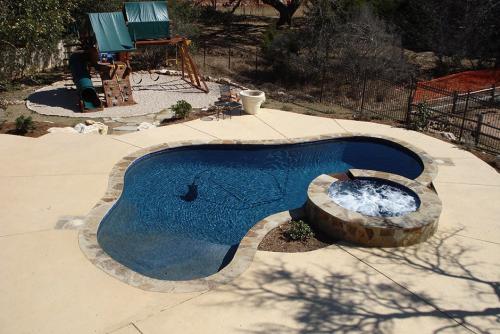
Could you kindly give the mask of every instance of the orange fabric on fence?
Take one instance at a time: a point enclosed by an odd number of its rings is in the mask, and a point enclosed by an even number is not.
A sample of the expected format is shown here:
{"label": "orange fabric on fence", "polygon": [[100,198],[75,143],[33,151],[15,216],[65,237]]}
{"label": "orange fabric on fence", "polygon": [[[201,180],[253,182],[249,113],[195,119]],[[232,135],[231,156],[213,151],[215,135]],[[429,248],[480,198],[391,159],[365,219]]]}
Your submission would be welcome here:
{"label": "orange fabric on fence", "polygon": [[418,82],[417,85],[417,89],[414,98],[414,102],[421,102],[438,98],[445,96],[449,96],[449,94],[443,94],[438,91],[432,91],[423,87],[429,87],[450,92],[456,91],[459,93],[465,93],[469,91],[473,92],[489,88],[493,86],[500,86],[500,69],[493,69],[491,70],[466,71],[442,77],[428,81]]}

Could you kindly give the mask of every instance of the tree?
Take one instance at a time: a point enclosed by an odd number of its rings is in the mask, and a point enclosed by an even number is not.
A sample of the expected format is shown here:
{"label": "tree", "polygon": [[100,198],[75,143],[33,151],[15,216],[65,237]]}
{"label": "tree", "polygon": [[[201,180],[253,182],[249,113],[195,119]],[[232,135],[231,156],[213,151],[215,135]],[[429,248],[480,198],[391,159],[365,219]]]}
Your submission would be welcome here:
{"label": "tree", "polygon": [[405,47],[415,50],[434,51],[443,65],[446,57],[453,59],[458,65],[463,59],[476,60],[474,64],[479,66],[494,59],[499,63],[500,53],[499,31],[500,27],[500,0],[444,0],[440,1],[428,0],[407,0],[401,2],[394,21],[402,32]]}
{"label": "tree", "polygon": [[322,73],[328,69],[337,73],[341,72],[353,77],[359,78],[364,75],[375,78],[383,73],[387,76],[397,79],[405,72],[411,71],[402,56],[400,38],[389,25],[375,14],[372,6],[361,1],[356,2],[345,0],[310,0],[306,6],[305,13],[305,49],[303,53],[307,52],[307,58],[313,67]]}
{"label": "tree", "polygon": [[276,9],[279,13],[279,18],[277,23],[277,27],[280,27],[286,24],[290,26],[292,25],[292,18],[293,16],[300,6],[303,0],[263,0],[263,3],[271,6]]}
{"label": "tree", "polygon": [[32,63],[40,64],[40,60],[45,56],[50,55],[65,32],[68,24],[72,19],[70,13],[77,4],[77,0],[3,0],[0,7],[0,72],[3,80],[9,80],[16,76],[23,76],[29,68]]}
{"label": "tree", "polygon": [[78,0],[78,6],[75,6],[71,14],[72,17],[80,27],[87,18],[87,13],[102,12],[106,12],[121,11],[123,4],[123,0]]}

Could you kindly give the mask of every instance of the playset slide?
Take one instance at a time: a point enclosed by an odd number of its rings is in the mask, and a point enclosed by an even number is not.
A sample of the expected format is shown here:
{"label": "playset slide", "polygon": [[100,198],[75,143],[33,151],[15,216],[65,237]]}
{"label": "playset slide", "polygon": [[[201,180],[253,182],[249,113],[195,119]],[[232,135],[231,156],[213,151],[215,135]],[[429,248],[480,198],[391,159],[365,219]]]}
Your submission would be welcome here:
{"label": "playset slide", "polygon": [[69,59],[69,66],[72,74],[73,80],[76,86],[80,99],[80,108],[82,112],[89,111],[95,111],[102,108],[102,104],[94,87],[87,67],[88,59],[87,53],[73,53]]}

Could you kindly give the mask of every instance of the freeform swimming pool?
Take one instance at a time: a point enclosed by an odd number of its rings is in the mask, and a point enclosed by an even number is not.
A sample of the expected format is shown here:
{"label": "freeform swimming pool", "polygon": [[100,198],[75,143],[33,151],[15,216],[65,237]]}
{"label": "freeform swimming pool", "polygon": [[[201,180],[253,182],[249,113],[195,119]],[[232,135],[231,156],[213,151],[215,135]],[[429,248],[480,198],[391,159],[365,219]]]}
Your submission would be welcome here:
{"label": "freeform swimming pool", "polygon": [[254,224],[273,213],[300,207],[306,202],[308,185],[319,174],[342,172],[352,168],[377,170],[397,174],[414,179],[423,172],[423,163],[417,155],[406,148],[385,140],[361,137],[336,139],[297,144],[271,145],[213,145],[189,146],[166,150],[147,155],[135,161],[125,172],[123,192],[118,200],[101,222],[97,234],[99,245],[116,261],[145,276],[166,280],[190,280],[214,274],[230,262],[242,238]]}

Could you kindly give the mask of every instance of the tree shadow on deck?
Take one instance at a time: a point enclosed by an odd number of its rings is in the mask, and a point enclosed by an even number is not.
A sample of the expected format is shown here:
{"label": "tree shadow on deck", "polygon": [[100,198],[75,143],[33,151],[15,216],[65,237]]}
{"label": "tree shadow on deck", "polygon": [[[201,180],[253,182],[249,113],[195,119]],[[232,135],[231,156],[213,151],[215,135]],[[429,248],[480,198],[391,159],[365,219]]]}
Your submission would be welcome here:
{"label": "tree shadow on deck", "polygon": [[[439,306],[439,300],[422,291],[415,293],[389,278],[364,262],[358,261],[346,268],[336,268],[335,249],[330,249],[332,256],[332,264],[309,264],[309,269],[294,268],[282,262],[251,273],[252,279],[250,283],[243,280],[233,281],[231,290],[238,297],[229,304],[241,305],[261,309],[276,309],[290,306],[290,311],[285,315],[298,325],[291,326],[280,324],[280,319],[276,319],[276,323],[258,323],[253,329],[242,332],[250,333],[397,333],[407,326],[431,325],[433,329],[426,328],[411,328],[412,332],[453,333],[490,333],[499,328],[500,322],[500,305],[495,303],[482,307],[471,300],[473,307],[466,310],[456,307],[444,308]],[[391,259],[405,270],[405,266],[431,271],[435,275],[440,275],[476,283],[470,286],[472,293],[498,297],[498,282],[489,281],[479,277],[469,268],[470,263],[463,260],[467,252],[464,246],[459,250],[454,245],[451,249],[446,242],[455,234],[435,237],[423,247],[413,247],[397,249],[382,249],[380,255]],[[365,249],[366,252],[373,256],[371,249]],[[345,251],[344,246],[338,247]]]}

